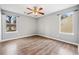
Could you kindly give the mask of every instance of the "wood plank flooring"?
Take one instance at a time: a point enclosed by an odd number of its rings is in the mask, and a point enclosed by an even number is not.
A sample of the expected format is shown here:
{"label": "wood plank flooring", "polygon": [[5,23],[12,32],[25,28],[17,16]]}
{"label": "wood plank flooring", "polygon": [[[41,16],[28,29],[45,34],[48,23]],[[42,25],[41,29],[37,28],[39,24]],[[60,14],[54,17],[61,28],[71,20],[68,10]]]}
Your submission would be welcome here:
{"label": "wood plank flooring", "polygon": [[69,44],[62,42],[47,38],[39,36],[31,36],[33,37],[22,38],[14,40],[7,41],[5,42],[1,42],[0,45],[0,55],[77,55],[78,53],[78,47],[74,45]]}

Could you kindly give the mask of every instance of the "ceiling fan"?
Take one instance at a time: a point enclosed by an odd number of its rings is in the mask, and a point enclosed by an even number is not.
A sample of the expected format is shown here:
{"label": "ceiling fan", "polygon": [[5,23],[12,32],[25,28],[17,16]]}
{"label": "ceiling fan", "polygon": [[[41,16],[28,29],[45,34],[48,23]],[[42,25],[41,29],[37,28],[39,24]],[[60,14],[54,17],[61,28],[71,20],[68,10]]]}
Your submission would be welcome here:
{"label": "ceiling fan", "polygon": [[[40,7],[40,8],[37,7],[35,6],[33,8],[27,8],[28,10],[32,11],[26,14],[33,14],[36,15],[36,16],[40,14],[40,15],[44,15],[44,13],[42,11],[43,11],[43,8]],[[26,12],[25,13],[26,13]]]}

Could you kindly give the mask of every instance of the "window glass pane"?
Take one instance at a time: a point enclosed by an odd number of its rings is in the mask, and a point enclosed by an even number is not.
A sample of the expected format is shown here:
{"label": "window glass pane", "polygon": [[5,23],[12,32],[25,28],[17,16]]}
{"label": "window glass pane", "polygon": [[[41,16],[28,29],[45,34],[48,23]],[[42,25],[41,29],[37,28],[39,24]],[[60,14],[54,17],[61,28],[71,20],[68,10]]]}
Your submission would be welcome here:
{"label": "window glass pane", "polygon": [[66,13],[62,15],[61,14],[60,25],[60,31],[66,33],[73,33],[73,26],[72,22],[73,24],[72,17],[73,12],[69,13]]}
{"label": "window glass pane", "polygon": [[6,30],[7,32],[11,32],[16,31],[16,17],[14,16],[6,16]]}

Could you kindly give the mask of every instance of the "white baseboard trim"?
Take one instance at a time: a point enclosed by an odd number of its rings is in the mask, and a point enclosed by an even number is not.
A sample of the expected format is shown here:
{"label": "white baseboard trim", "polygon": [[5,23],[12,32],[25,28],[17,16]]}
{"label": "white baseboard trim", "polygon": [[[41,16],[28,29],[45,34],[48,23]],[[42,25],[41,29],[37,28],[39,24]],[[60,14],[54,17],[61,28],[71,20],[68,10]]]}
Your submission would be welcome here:
{"label": "white baseboard trim", "polygon": [[[56,40],[63,42],[64,42],[75,45],[79,46],[79,44],[67,41],[59,39],[60,38],[50,37],[46,35],[41,35],[39,34],[37,35],[45,37]],[[6,39],[2,40],[0,40],[0,42],[4,42],[5,41],[17,39],[25,37],[33,36],[37,34],[31,34],[33,35],[28,35],[20,36],[13,38]]]}
{"label": "white baseboard trim", "polygon": [[59,39],[60,38],[50,37],[46,35],[40,35],[39,33],[39,36],[47,37],[48,38],[56,40],[67,43],[79,46],[79,44],[67,41]]}
{"label": "white baseboard trim", "polygon": [[20,36],[13,38],[6,39],[2,40],[0,40],[0,42],[4,42],[5,41],[17,39],[25,37],[33,36],[37,34],[33,34],[31,35],[26,35]]}

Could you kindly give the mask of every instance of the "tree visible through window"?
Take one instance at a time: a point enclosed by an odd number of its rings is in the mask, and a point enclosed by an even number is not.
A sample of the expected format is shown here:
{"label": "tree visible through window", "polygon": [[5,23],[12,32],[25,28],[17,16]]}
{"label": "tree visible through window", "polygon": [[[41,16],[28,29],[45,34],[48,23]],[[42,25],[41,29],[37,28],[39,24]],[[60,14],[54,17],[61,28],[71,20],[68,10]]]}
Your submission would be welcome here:
{"label": "tree visible through window", "polygon": [[16,17],[14,16],[6,16],[6,31],[9,32],[16,31]]}

